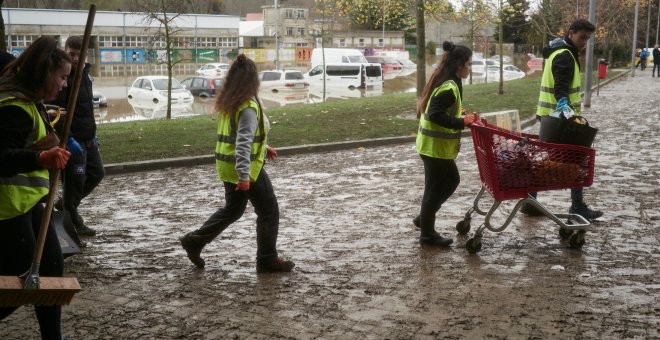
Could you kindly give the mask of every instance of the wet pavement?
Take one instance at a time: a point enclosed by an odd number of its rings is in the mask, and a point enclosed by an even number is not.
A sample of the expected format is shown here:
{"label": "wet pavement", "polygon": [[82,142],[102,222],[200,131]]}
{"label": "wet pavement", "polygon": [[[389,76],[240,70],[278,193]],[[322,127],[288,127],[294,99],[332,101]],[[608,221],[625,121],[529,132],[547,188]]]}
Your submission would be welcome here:
{"label": "wet pavement", "polygon": [[[67,275],[78,277],[83,289],[63,311],[63,333],[73,339],[401,339],[541,339],[564,338],[591,339],[643,339],[660,337],[660,168],[660,123],[660,80],[639,72],[635,78],[622,77],[594,94],[589,122],[600,129],[596,141],[596,172],[593,186],[585,190],[586,200],[594,207],[605,211],[604,217],[594,223],[581,250],[572,249],[558,235],[558,228],[550,219],[516,216],[509,227],[500,233],[485,232],[482,251],[474,255],[464,249],[468,236],[457,236],[454,226],[470,206],[480,186],[471,140],[464,137],[462,151],[457,161],[462,180],[458,190],[439,211],[435,229],[456,239],[452,248],[421,247],[411,220],[419,210],[423,181],[423,166],[411,142],[398,145],[283,157],[266,165],[280,203],[281,219],[278,244],[281,254],[297,262],[291,274],[255,274],[256,241],[253,208],[205,249],[206,270],[196,270],[187,259],[176,238],[196,228],[223,203],[223,190],[211,165],[108,176],[80,208],[90,226],[98,229],[98,236],[88,239],[84,253],[65,260]],[[33,311],[26,307],[0,323],[0,339],[29,339],[39,337]],[[541,192],[539,200],[554,212],[566,212],[570,199],[568,190]],[[493,223],[505,219],[516,201],[506,201]],[[473,229],[484,221],[482,216],[474,216]]]}

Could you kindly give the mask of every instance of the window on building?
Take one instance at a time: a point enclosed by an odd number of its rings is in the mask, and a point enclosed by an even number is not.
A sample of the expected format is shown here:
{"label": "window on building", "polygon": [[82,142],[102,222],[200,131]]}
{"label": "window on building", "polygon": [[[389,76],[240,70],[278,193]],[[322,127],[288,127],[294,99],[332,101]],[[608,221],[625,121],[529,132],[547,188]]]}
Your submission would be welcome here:
{"label": "window on building", "polygon": [[293,36],[293,27],[286,27],[285,31],[285,35],[288,36]]}
{"label": "window on building", "polygon": [[293,9],[286,9],[285,12],[285,18],[290,19],[291,19],[295,16],[294,15]]}
{"label": "window on building", "polygon": [[25,47],[31,44],[38,36],[30,35],[11,35],[11,46],[14,47]]}
{"label": "window on building", "polygon": [[305,11],[301,9],[299,10],[297,10],[297,18],[300,19],[304,19],[305,17]]}
{"label": "window on building", "polygon": [[339,38],[339,47],[346,47],[346,40],[345,38],[341,38],[340,40]]}
{"label": "window on building", "polygon": [[238,37],[218,37],[218,47],[237,47],[238,45]]}
{"label": "window on building", "polygon": [[308,43],[305,43],[297,42],[295,47],[308,47]]}
{"label": "window on building", "polygon": [[148,47],[149,41],[149,37],[145,36],[129,36],[125,37],[125,42],[127,47]]}
{"label": "window on building", "polygon": [[216,47],[217,45],[217,38],[215,37],[198,37],[197,40],[197,47]]}
{"label": "window on building", "polygon": [[363,38],[359,38],[358,41],[358,47],[365,47],[365,39]]}
{"label": "window on building", "polygon": [[123,47],[123,37],[121,36],[100,36],[98,37],[99,47]]}
{"label": "window on building", "polygon": [[304,36],[305,34],[305,29],[304,27],[301,27],[297,28],[297,34],[300,36]]}
{"label": "window on building", "polygon": [[378,45],[379,47],[383,47],[384,45],[384,40],[381,38],[379,38],[378,41]]}

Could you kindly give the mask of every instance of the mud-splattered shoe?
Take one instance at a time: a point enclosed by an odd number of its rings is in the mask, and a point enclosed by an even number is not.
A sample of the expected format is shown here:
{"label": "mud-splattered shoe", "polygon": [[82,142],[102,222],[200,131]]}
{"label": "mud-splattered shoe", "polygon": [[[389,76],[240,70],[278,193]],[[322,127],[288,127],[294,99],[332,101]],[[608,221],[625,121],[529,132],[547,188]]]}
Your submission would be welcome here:
{"label": "mud-splattered shoe", "polygon": [[95,236],[97,231],[83,224],[82,225],[76,226],[75,227],[77,234],[81,236]]}
{"label": "mud-splattered shoe", "polygon": [[594,210],[590,208],[589,208],[587,204],[581,203],[583,204],[572,205],[569,210],[569,213],[573,214],[577,214],[580,215],[590,221],[591,221],[600,217],[603,215],[603,212],[598,210]]}
{"label": "mud-splattered shoe", "polygon": [[519,211],[524,214],[528,216],[542,216],[543,212],[534,206],[530,204],[526,203],[524,203]]}
{"label": "mud-splattered shoe", "polygon": [[289,272],[295,267],[295,263],[291,261],[282,259],[283,258],[278,258],[269,262],[265,262],[265,263],[257,261],[257,273],[266,273],[285,272]]}
{"label": "mud-splattered shoe", "polygon": [[417,216],[412,220],[415,227],[419,229],[421,228],[421,218],[419,215]]}
{"label": "mud-splattered shoe", "polygon": [[196,267],[201,269],[205,267],[205,262],[200,256],[202,250],[205,245],[205,242],[201,242],[195,239],[200,237],[189,233],[179,238],[179,239],[183,248],[186,252],[189,259]]}
{"label": "mud-splattered shoe", "polygon": [[441,236],[436,232],[430,234],[422,233],[419,240],[421,244],[429,245],[446,247],[452,244],[454,239],[450,238],[445,238]]}

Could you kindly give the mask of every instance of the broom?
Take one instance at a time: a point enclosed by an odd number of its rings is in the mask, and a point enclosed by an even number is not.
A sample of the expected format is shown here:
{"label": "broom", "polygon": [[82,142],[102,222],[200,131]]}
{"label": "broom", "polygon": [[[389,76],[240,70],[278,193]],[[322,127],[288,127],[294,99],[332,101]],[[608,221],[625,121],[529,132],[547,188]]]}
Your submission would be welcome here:
{"label": "broom", "polygon": [[[52,211],[59,181],[60,169],[55,169],[50,179],[50,186],[46,201],[46,206],[41,223],[30,270],[20,277],[12,276],[0,276],[0,307],[18,307],[26,304],[39,305],[61,305],[70,303],[75,293],[80,291],[80,285],[75,277],[39,277],[39,268]],[[67,114],[63,134],[58,147],[64,148],[68,139],[84,67],[96,9],[96,5],[92,4],[89,11],[79,59],[69,100],[67,104]]]}

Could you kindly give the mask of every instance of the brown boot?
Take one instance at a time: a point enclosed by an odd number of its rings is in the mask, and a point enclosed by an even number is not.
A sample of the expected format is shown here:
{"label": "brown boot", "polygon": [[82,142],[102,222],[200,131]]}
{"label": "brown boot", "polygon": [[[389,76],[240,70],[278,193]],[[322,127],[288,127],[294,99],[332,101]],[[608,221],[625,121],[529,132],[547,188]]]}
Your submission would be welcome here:
{"label": "brown boot", "polygon": [[203,248],[207,242],[207,237],[203,236],[195,235],[191,233],[187,233],[182,237],[179,238],[182,246],[191,262],[198,268],[204,268],[205,262],[200,256],[201,252]]}

